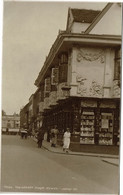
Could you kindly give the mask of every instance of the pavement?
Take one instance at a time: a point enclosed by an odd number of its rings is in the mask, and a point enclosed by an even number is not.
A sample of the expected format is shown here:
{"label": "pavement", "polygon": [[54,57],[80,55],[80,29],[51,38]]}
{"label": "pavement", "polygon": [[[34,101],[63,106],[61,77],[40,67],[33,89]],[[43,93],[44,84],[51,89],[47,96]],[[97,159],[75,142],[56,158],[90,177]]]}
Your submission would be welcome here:
{"label": "pavement", "polygon": [[[42,147],[51,152],[60,154],[73,155],[84,156],[99,157],[101,158],[101,160],[107,163],[117,166],[119,166],[120,161],[119,159],[119,155],[118,155],[102,154],[82,152],[74,152],[70,150],[69,149],[69,153],[66,153],[64,152],[62,147],[58,145],[55,147],[51,147],[51,143],[46,141],[47,140],[43,140]],[[37,139],[33,137],[32,138],[33,140],[37,142]]]}

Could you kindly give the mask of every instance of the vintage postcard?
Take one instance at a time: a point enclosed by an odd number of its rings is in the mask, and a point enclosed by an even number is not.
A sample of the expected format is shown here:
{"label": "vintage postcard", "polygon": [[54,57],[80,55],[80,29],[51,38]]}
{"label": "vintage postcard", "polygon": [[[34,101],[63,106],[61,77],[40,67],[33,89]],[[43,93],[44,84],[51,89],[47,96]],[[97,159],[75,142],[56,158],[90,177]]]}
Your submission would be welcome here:
{"label": "vintage postcard", "polygon": [[121,181],[120,166],[121,157],[120,153],[121,139],[121,82],[122,48],[122,2],[76,1],[38,1],[4,0],[3,5],[2,58],[2,74],[1,133],[1,193],[17,193],[24,192],[28,193],[81,194],[113,194],[117,195],[121,194],[120,185]]}

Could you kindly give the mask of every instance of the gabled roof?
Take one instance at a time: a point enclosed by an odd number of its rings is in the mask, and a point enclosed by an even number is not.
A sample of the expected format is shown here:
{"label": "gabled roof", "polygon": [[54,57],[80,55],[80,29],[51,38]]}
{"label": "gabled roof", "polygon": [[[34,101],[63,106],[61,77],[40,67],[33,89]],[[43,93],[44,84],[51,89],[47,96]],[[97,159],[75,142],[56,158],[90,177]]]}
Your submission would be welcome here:
{"label": "gabled roof", "polygon": [[92,10],[80,9],[71,9],[71,14],[72,12],[74,22],[77,22],[90,23],[96,18],[94,17],[98,17],[97,16],[101,11]]}

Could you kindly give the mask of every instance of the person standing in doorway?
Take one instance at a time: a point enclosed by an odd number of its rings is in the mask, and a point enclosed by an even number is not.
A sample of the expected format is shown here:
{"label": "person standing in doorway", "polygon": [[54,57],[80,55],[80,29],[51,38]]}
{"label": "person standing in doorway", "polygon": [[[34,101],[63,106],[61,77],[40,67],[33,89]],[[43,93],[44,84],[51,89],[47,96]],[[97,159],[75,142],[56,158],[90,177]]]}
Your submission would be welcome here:
{"label": "person standing in doorway", "polygon": [[70,139],[71,135],[70,130],[68,127],[65,133],[64,132],[63,141],[63,152],[64,150],[67,154],[69,149],[70,143]]}

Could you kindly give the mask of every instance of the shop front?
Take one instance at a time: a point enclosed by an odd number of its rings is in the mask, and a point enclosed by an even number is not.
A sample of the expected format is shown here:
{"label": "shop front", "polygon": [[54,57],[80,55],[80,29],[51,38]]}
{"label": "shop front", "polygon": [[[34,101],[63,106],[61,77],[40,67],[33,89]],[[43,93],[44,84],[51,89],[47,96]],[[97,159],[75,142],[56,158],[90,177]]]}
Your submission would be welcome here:
{"label": "shop front", "polygon": [[119,149],[119,135],[120,127],[119,129],[120,108],[120,104],[119,100],[111,100],[107,99],[107,100],[102,99],[86,98],[69,98],[69,99],[59,102],[59,104],[55,107],[49,110],[45,111],[44,118],[44,123],[45,129],[49,132],[51,128],[55,125],[57,125],[59,131],[58,140],[58,144],[62,145],[63,135],[63,134],[68,126],[69,127],[71,131],[71,140],[70,149],[74,151],[98,152],[109,153],[113,151],[114,153],[118,153]]}
{"label": "shop front", "polygon": [[77,136],[81,136],[77,144],[72,138],[71,149],[74,151],[83,151],[90,152],[105,153],[109,153],[118,154],[119,150],[119,146],[120,118],[120,105],[119,100],[112,100],[106,99],[108,100],[100,99],[93,99],[89,98],[91,99],[86,99],[80,100],[80,105],[81,109],[80,114],[80,134]]}

